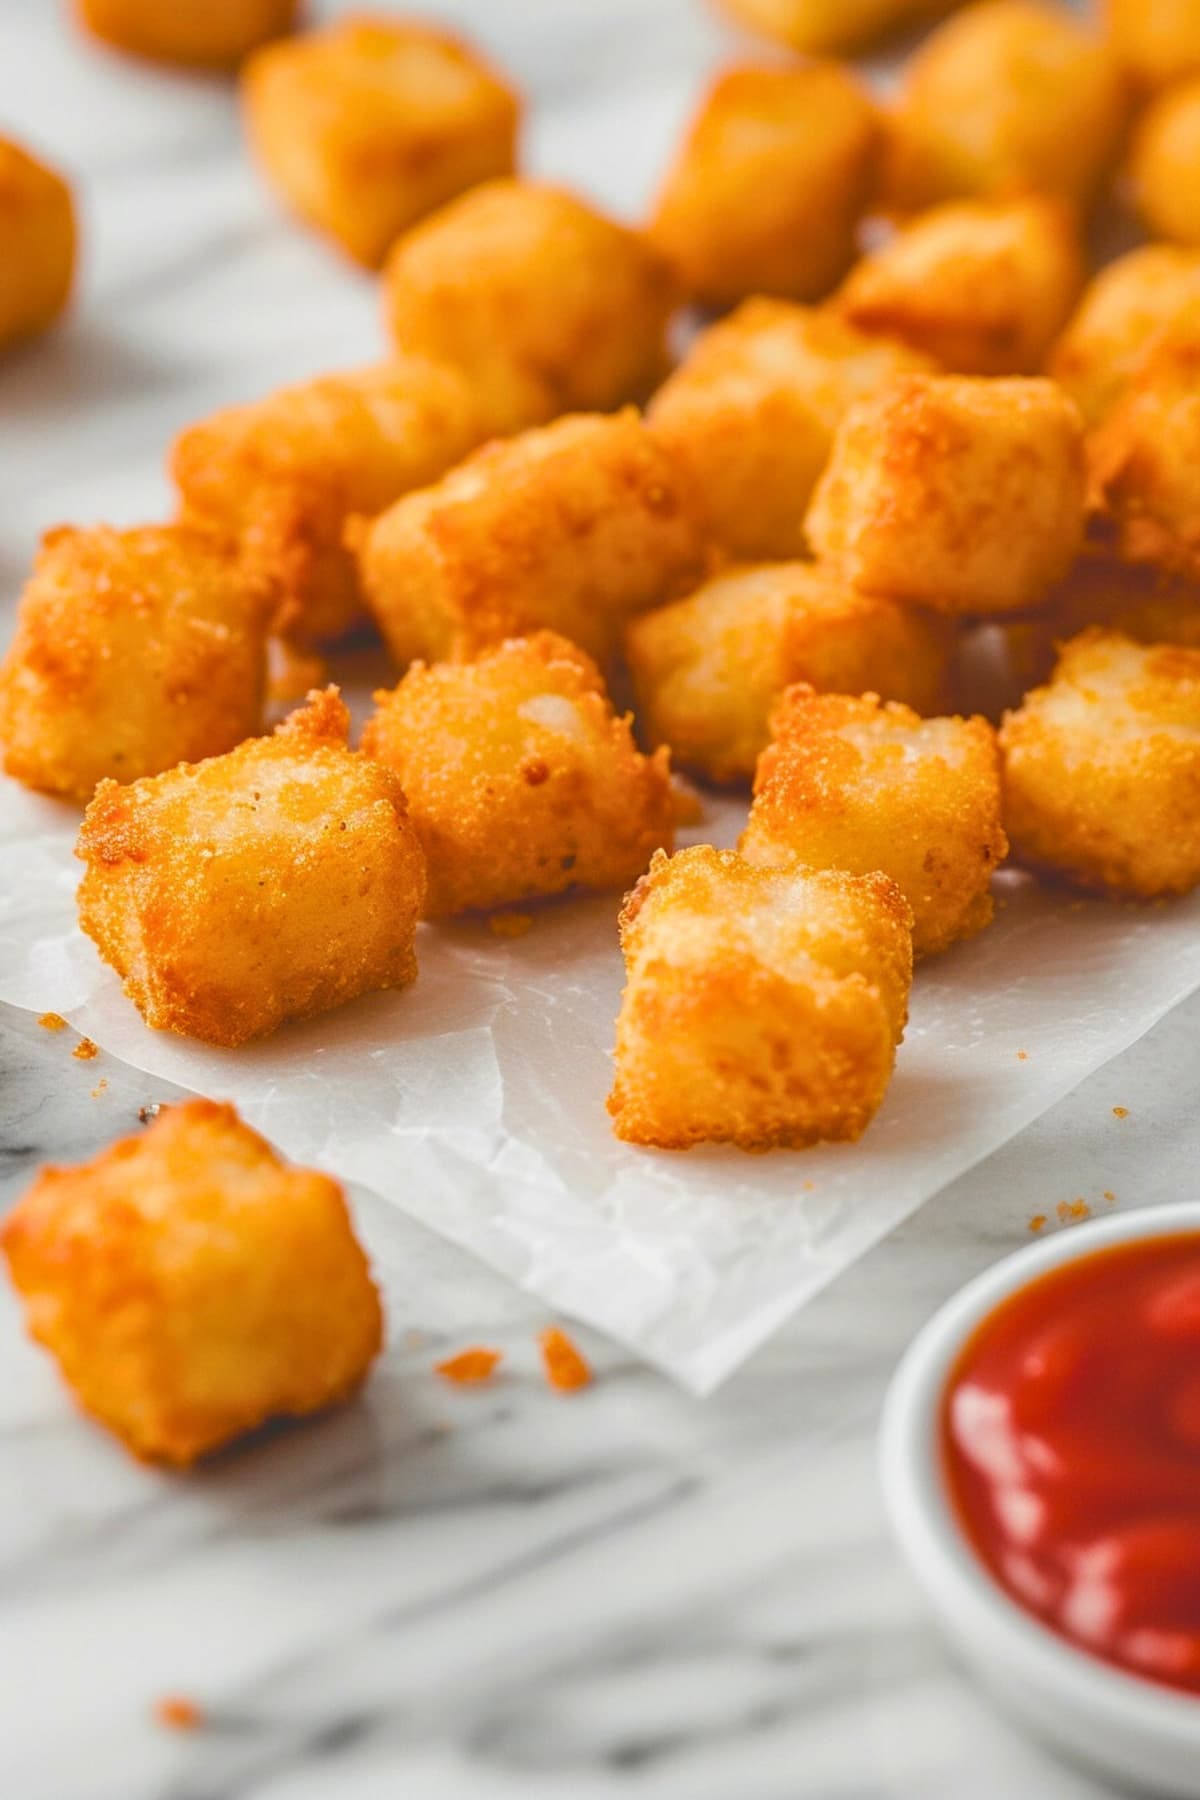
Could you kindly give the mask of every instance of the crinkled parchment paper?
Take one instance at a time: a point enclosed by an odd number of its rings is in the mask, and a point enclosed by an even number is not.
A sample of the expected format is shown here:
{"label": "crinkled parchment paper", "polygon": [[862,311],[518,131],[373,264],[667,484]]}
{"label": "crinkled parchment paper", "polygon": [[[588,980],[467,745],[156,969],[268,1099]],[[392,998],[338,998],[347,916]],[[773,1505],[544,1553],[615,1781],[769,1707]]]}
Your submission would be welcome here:
{"label": "crinkled parchment paper", "polygon": [[[420,928],[418,984],[403,994],[377,995],[238,1051],[218,1051],[148,1030],[74,922],[76,812],[4,784],[0,793],[0,999],[29,1009],[60,1011],[115,1057],[190,1089],[230,1100],[288,1155],[364,1184],[558,1308],[602,1328],[697,1392],[711,1390],[798,1307],[949,1181],[998,1147],[1200,985],[1200,898],[1144,909],[1051,896],[1016,874],[998,878],[1001,909],[991,930],[920,969],[895,1079],[882,1112],[860,1145],[752,1157],[721,1149],[648,1154],[613,1139],[604,1106],[622,972],[612,895],[542,909],[526,937],[502,940],[480,925]],[[740,823],[740,807],[715,803],[691,837],[730,842]]]}

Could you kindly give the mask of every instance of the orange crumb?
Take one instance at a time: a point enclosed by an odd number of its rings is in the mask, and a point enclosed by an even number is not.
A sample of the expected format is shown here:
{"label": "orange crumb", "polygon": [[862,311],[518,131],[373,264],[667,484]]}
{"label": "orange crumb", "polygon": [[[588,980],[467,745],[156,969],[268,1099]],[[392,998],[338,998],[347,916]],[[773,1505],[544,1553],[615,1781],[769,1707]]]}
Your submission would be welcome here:
{"label": "orange crumb", "polygon": [[187,1731],[198,1729],[204,1722],[202,1710],[194,1700],[182,1695],[167,1695],[156,1701],[154,1709],[155,1717],[160,1724],[174,1730]]}
{"label": "orange crumb", "polygon": [[1077,1198],[1071,1201],[1060,1201],[1056,1208],[1057,1216],[1060,1222],[1065,1224],[1069,1221],[1085,1219],[1091,1217],[1091,1208],[1083,1198]]}
{"label": "orange crumb", "polygon": [[39,1017],[38,1023],[42,1028],[52,1032],[58,1032],[66,1028],[67,1022],[61,1015],[55,1012],[46,1012]]}
{"label": "orange crumb", "polygon": [[1113,1116],[1119,1119],[1123,1119],[1129,1116],[1129,1109],[1119,1105],[1112,1108]]}
{"label": "orange crumb", "polygon": [[96,1086],[90,1091],[92,1098],[97,1098],[108,1088],[108,1079],[102,1077]]}
{"label": "orange crumb", "polygon": [[539,1341],[547,1379],[551,1386],[562,1392],[574,1391],[589,1384],[592,1379],[592,1372],[586,1360],[567,1334],[557,1327],[550,1327],[539,1334]]}
{"label": "orange crumb", "polygon": [[99,1054],[98,1047],[90,1038],[83,1036],[71,1051],[74,1058],[81,1060],[91,1060]]}
{"label": "orange crumb", "polygon": [[1043,1213],[1037,1213],[1031,1217],[1028,1223],[1028,1227],[1031,1232],[1035,1234],[1043,1230],[1047,1222],[1047,1216]]}
{"label": "orange crumb", "polygon": [[810,1180],[805,1180],[802,1185],[803,1191],[808,1192],[814,1191],[816,1185]]}
{"label": "orange crumb", "polygon": [[488,922],[490,932],[499,937],[509,939],[521,937],[529,931],[533,923],[532,915],[526,913],[510,912],[499,912],[490,915]]}
{"label": "orange crumb", "polygon": [[483,1346],[472,1346],[435,1365],[435,1372],[446,1379],[459,1384],[471,1384],[487,1381],[502,1358],[502,1351]]}
{"label": "orange crumb", "polygon": [[1029,1053],[1025,1049],[1019,1049],[1016,1053],[1017,1060],[1028,1060]]}
{"label": "orange crumb", "polygon": [[1116,1203],[1116,1197],[1114,1192],[1110,1190],[1104,1190],[1102,1197],[1110,1205]]}

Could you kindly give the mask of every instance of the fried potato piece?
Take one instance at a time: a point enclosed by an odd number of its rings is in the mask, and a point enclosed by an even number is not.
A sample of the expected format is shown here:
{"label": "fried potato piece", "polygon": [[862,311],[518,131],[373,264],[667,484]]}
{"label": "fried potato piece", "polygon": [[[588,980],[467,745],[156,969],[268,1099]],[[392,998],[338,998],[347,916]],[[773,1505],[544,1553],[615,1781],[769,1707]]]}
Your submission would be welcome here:
{"label": "fried potato piece", "polygon": [[1132,250],[1100,271],[1086,288],[1079,305],[1047,361],[1047,371],[1076,402],[1088,427],[1095,424],[1111,411],[1156,334],[1200,296],[1200,252],[1165,244],[1147,244]]}
{"label": "fried potato piece", "polygon": [[381,1304],[338,1183],[324,1174],[289,1166],[227,1105],[196,1099],[162,1108],[148,1129],[115,1142],[88,1164],[44,1168],[5,1221],[0,1238],[14,1285],[25,1304],[28,1333],[51,1353],[79,1403],[139,1457],[181,1467],[273,1418],[308,1415],[348,1398],[359,1387],[382,1343]]}
{"label": "fried potato piece", "polygon": [[793,866],[783,869],[756,868],[735,853],[702,846],[655,858],[620,914],[627,979],[617,1025],[614,1086],[607,1102],[617,1136],[631,1143],[680,1150],[706,1140],[760,1150],[858,1138],[883,1100],[906,1019],[912,961],[909,911],[897,887],[883,875],[854,876]]}
{"label": "fried potato piece", "polygon": [[103,525],[90,530],[62,527],[47,533],[19,606],[17,630],[0,670],[0,733],[6,770],[26,785],[86,802],[102,777],[128,781],[169,768],[182,760],[221,754],[261,728],[266,670],[267,609],[263,597],[211,539],[178,525],[117,530]]}
{"label": "fried potato piece", "polygon": [[679,294],[669,268],[650,243],[560,188],[517,180],[497,180],[471,190],[398,239],[384,271],[384,308],[389,331],[397,348],[455,362],[489,398],[490,410],[508,426],[519,430],[570,410],[608,410],[645,396],[668,367],[666,329]]}
{"label": "fried potato piece", "polygon": [[1120,63],[1141,90],[1155,89],[1200,73],[1200,4],[1195,0],[1112,0],[1103,0],[1102,13],[1108,40]]}
{"label": "fried potato piece", "polygon": [[615,715],[596,665],[575,645],[548,631],[507,641],[469,663],[415,664],[394,691],[376,694],[377,710],[364,729],[363,751],[393,769],[401,781],[428,866],[427,917],[490,909],[577,889],[626,887],[646,868],[653,850],[673,843],[673,803],[667,751],[646,758],[636,748],[629,718]]}
{"label": "fried potato piece", "polygon": [[0,348],[47,329],[66,307],[73,283],[76,257],[76,223],[71,189],[59,175],[15,143],[0,136]]}
{"label": "fried potato piece", "polygon": [[878,250],[860,260],[836,297],[839,312],[853,325],[866,332],[890,336],[930,354],[947,369],[968,374],[993,375],[1036,373],[1077,299],[1084,280],[1083,252],[1074,216],[1065,204],[1036,196],[1015,199],[948,202],[916,217]]}
{"label": "fried potato piece", "polygon": [[478,451],[436,485],[401,500],[360,531],[359,564],[364,592],[397,664],[439,660],[544,627],[559,631],[603,661],[611,654],[626,616],[667,598],[699,574],[705,560],[700,525],[688,484],[669,456],[631,409],[614,416],[575,415]]}
{"label": "fried potato piece", "polygon": [[922,719],[907,706],[881,703],[877,695],[820,695],[803,683],[789,688],[772,717],[773,741],[760,757],[749,819],[738,848],[755,865],[780,866],[794,859],[808,866],[865,874],[880,869],[897,884],[912,910],[914,956],[937,953],[983,929],[993,917],[990,877],[1008,850],[1001,819],[999,767],[995,733],[983,717]]}
{"label": "fried potato piece", "polygon": [[769,299],[753,299],[703,333],[651,403],[647,416],[651,430],[689,475],[700,498],[709,532],[729,555],[744,560],[796,557],[803,550],[803,514],[830,451],[835,429],[852,401],[873,391],[893,373],[933,368],[931,360],[898,344],[864,335],[829,313]]}
{"label": "fried potato piece", "polygon": [[838,576],[864,591],[960,614],[999,614],[1036,605],[1071,564],[1083,538],[1084,465],[1081,426],[1075,406],[1047,379],[897,376],[846,414],[807,515],[806,530],[813,548]]}
{"label": "fried potato piece", "polygon": [[1200,244],[1200,75],[1165,91],[1148,106],[1136,125],[1130,156],[1130,175],[1134,203],[1148,232],[1153,236],[1193,248]]}
{"label": "fried potato piece", "polygon": [[266,46],[250,57],[241,76],[245,119],[251,145],[266,176],[295,215],[335,241],[359,263],[377,268],[393,240],[417,219],[479,182],[512,173],[519,112],[517,95],[475,52],[453,34],[390,15],[352,14],[316,31]]}
{"label": "fried potato piece", "polygon": [[424,861],[395,773],[346,748],[349,719],[335,688],[315,693],[268,738],[252,739],[230,753],[123,786],[102,781],[84,819],[76,853],[88,865],[78,892],[79,920],[150,1026],[234,1047],[292,1020],[323,1012],[371,990],[406,987],[416,976],[414,938],[425,895]]}
{"label": "fried potato piece", "polygon": [[951,644],[951,629],[945,620],[916,608],[856,592],[815,564],[795,562],[738,567],[719,573],[687,597],[634,619],[626,633],[626,658],[632,673],[638,724],[652,745],[667,744],[678,763],[721,784],[748,780],[770,736],[769,719],[775,703],[789,683],[805,681],[822,691],[860,692],[870,687],[927,712],[938,710]]}
{"label": "fried potato piece", "polygon": [[691,124],[658,199],[650,230],[692,299],[718,307],[758,293],[812,301],[828,293],[854,259],[856,230],[876,186],[880,139],[876,110],[870,98],[850,73],[835,63],[817,62],[790,67],[737,67],[718,77]]}
{"label": "fried potato piece", "polygon": [[402,357],[386,363],[330,375],[281,389],[257,402],[223,409],[182,432],[172,449],[171,472],[181,498],[183,516],[226,534],[235,543],[247,575],[270,588],[275,598],[275,627],[294,644],[310,645],[339,639],[366,618],[354,558],[343,541],[349,515],[380,512],[403,494],[429,484],[492,434],[492,424],[461,371],[420,357]]}
{"label": "fried potato piece", "polygon": [[1005,819],[1015,859],[1088,890],[1145,899],[1187,892],[1200,882],[1200,649],[1138,644],[1120,634],[1093,627],[1064,645],[1052,682],[1027,694],[1021,708],[1007,715],[1000,732],[1004,771]]}
{"label": "fried potato piece", "polygon": [[951,9],[956,0],[718,0],[724,11],[741,23],[797,51],[809,53],[857,51],[892,33]]}
{"label": "fried potato piece", "polygon": [[1113,53],[1064,7],[1021,0],[978,0],[938,28],[905,64],[889,135],[885,188],[889,201],[902,211],[957,197],[1043,193],[1081,205],[1089,204],[1117,155],[1128,109],[1122,78]]}
{"label": "fried potato piece", "polygon": [[75,10],[81,24],[98,38],[123,51],[152,60],[208,68],[233,68],[255,48],[290,30],[295,23],[300,0],[75,0]]}
{"label": "fried potato piece", "polygon": [[1090,502],[1114,531],[1120,556],[1131,562],[1151,564],[1191,578],[1200,577],[1200,304],[1199,300],[1182,309],[1154,338],[1128,381],[1122,397],[1088,439]]}

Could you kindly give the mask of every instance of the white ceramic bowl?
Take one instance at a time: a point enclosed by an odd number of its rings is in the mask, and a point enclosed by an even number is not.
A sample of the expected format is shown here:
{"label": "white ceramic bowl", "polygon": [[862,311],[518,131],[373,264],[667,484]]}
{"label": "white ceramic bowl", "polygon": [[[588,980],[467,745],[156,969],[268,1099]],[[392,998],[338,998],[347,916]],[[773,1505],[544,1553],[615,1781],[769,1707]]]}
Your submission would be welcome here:
{"label": "white ceramic bowl", "polygon": [[1102,1662],[1057,1635],[1012,1600],[982,1564],[954,1516],[941,1471],[939,1423],[941,1397],[959,1351],[978,1323],[1009,1295],[1046,1271],[1120,1242],[1200,1229],[1200,1202],[1192,1201],[1118,1215],[1059,1232],[1006,1258],[963,1287],[920,1331],[896,1372],[885,1403],[880,1442],[881,1475],[888,1512],[902,1551],[933,1606],[943,1628],[997,1699],[1039,1738],[1104,1776],[1136,1785],[1137,1790],[1200,1800],[1200,1701]]}

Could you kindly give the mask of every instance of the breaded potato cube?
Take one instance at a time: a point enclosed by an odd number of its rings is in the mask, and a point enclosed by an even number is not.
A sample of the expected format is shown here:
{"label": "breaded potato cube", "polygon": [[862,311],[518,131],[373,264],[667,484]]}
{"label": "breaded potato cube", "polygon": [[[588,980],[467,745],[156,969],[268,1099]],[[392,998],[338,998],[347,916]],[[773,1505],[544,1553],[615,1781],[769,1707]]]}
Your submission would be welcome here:
{"label": "breaded potato cube", "polygon": [[912,376],[897,377],[846,414],[805,521],[810,543],[836,574],[864,591],[960,614],[994,614],[1036,606],[1071,564],[1083,538],[1084,466],[1081,424],[1073,403],[1048,379]]}
{"label": "breaded potato cube", "polygon": [[1128,110],[1124,86],[1115,57],[1070,10],[1037,0],[977,0],[938,28],[905,64],[889,134],[885,188],[888,202],[903,212],[955,197],[1006,196],[1033,192],[1056,196],[1081,206],[1088,204],[1117,156]]}
{"label": "breaded potato cube", "polygon": [[1200,75],[1165,91],[1148,106],[1136,125],[1130,156],[1130,175],[1134,203],[1148,232],[1153,236],[1190,247],[1200,246]]}
{"label": "breaded potato cube", "polygon": [[751,1152],[861,1136],[884,1097],[906,1020],[912,965],[910,913],[896,885],[880,873],[858,876],[793,867],[755,868],[734,852],[702,846],[656,857],[624,906],[620,922],[627,978],[617,1025],[614,1086],[607,1102],[617,1136],[631,1143],[681,1150],[703,1141],[731,1143]]}
{"label": "breaded potato cube", "polygon": [[364,729],[362,750],[395,771],[403,787],[428,867],[427,917],[486,910],[579,889],[627,887],[645,870],[653,851],[673,843],[673,801],[667,751],[644,757],[634,744],[630,718],[615,715],[596,664],[573,644],[549,631],[507,641],[467,663],[415,664],[394,690],[376,695],[377,710]]}
{"label": "breaded potato cube", "polygon": [[887,35],[949,10],[955,0],[718,0],[724,11],[737,21],[797,51],[809,53],[848,52],[866,48]]}
{"label": "breaded potato cube", "polygon": [[1103,0],[1102,12],[1108,41],[1120,62],[1140,90],[1155,89],[1200,73],[1200,3],[1196,0]]}
{"label": "breaded potato cube", "polygon": [[921,718],[905,705],[880,702],[878,696],[819,695],[805,684],[789,687],[774,714],[772,741],[759,760],[750,816],[738,848],[755,865],[779,866],[794,858],[805,865],[864,874],[880,869],[898,885],[912,911],[914,956],[937,953],[983,929],[994,915],[989,878],[1008,850],[1002,823],[999,766],[995,732],[983,717]]}
{"label": "breaded potato cube", "polygon": [[255,48],[290,30],[296,21],[300,0],[75,0],[76,13],[83,26],[97,37],[123,51],[152,60],[206,68],[233,68]]}
{"label": "breaded potato cube", "polygon": [[769,717],[785,686],[803,680],[819,690],[857,693],[871,687],[926,712],[939,710],[953,632],[945,618],[853,590],[816,564],[793,562],[735,567],[717,574],[688,597],[640,616],[628,627],[625,649],[633,681],[638,724],[649,743],[669,745],[676,762],[718,783],[748,781],[770,736]]}
{"label": "breaded potato cube", "polygon": [[268,738],[251,739],[232,752],[123,786],[102,781],[85,815],[76,853],[88,865],[78,891],[79,920],[150,1026],[232,1047],[373,990],[405,987],[416,977],[415,929],[425,901],[424,859],[395,773],[347,748],[349,718],[335,688],[315,693]]}
{"label": "breaded potato cube", "polygon": [[0,348],[45,330],[64,310],[72,289],[76,256],[76,230],[74,205],[70,188],[59,175],[15,143],[0,136]]}
{"label": "breaded potato cube", "polygon": [[1016,860],[1090,891],[1145,899],[1187,892],[1200,882],[1200,649],[1138,644],[1120,634],[1093,627],[1064,645],[1051,683],[1027,694],[1021,707],[1006,716],[999,735],[1003,758],[1006,825]]}
{"label": "breaded potato cube", "polygon": [[893,373],[933,368],[929,359],[894,342],[867,337],[828,312],[768,299],[753,299],[701,334],[682,363],[655,396],[647,412],[649,427],[689,475],[701,501],[709,534],[729,555],[744,560],[792,558],[803,551],[803,517],[810,495],[829,455],[835,429],[852,401],[873,391]]}
{"label": "breaded potato cube", "polygon": [[1165,244],[1147,244],[1132,250],[1099,271],[1084,292],[1079,305],[1048,359],[1047,372],[1074,398],[1088,427],[1096,424],[1112,410],[1155,335],[1200,296],[1200,252]]}
{"label": "breaded potato cube", "polygon": [[790,67],[739,67],[728,70],[712,86],[690,126],[660,194],[649,231],[672,264],[690,298],[717,307],[763,293],[804,301],[819,299],[840,279],[854,258],[856,230],[876,187],[881,136],[874,103],[851,74],[835,63],[817,62]]}
{"label": "breaded potato cube", "polygon": [[1200,303],[1188,304],[1155,336],[1127,382],[1123,396],[1088,439],[1090,502],[1115,534],[1119,554],[1130,562],[1151,564],[1194,579],[1200,576]]}
{"label": "breaded potato cube", "polygon": [[1074,216],[1066,204],[1036,196],[1012,199],[947,202],[918,216],[853,269],[836,300],[841,315],[862,331],[894,337],[931,355],[949,371],[983,375],[1037,373],[1078,297],[1084,278],[1083,253]]}
{"label": "breaded potato cube", "polygon": [[380,512],[403,494],[431,483],[492,434],[492,424],[461,371],[420,357],[398,357],[394,361],[329,375],[282,389],[257,402],[223,409],[182,432],[172,449],[171,468],[185,517],[226,534],[235,545],[247,574],[274,593],[276,629],[295,644],[309,645],[337,640],[366,619],[354,558],[343,541],[348,516]]}
{"label": "breaded potato cube", "polygon": [[101,778],[129,781],[230,749],[262,728],[268,616],[264,598],[214,540],[180,525],[119,530],[103,525],[93,529],[59,528],[47,533],[19,606],[16,634],[0,669],[0,736],[6,771],[31,787],[87,802]]}
{"label": "breaded potato cube", "polygon": [[384,14],[348,14],[323,29],[265,46],[249,59],[241,77],[248,138],[263,170],[290,209],[367,267],[378,267],[394,239],[413,222],[475,184],[513,171],[519,110],[517,95],[476,52],[454,35],[405,18]]}
{"label": "breaded potato cube", "polygon": [[452,202],[396,241],[384,271],[384,306],[389,331],[397,348],[454,362],[484,391],[497,418],[519,430],[565,411],[608,410],[644,397],[668,368],[666,328],[679,296],[669,267],[645,237],[620,225],[561,188],[513,179],[485,183]]}
{"label": "breaded potato cube", "polygon": [[338,1183],[325,1174],[290,1166],[226,1104],[197,1099],[162,1107],[147,1130],[124,1138],[84,1165],[44,1168],[5,1221],[0,1236],[14,1286],[24,1302],[29,1333],[53,1355],[80,1405],[142,1458],[181,1467],[272,1419],[309,1415],[348,1398],[361,1384],[382,1342],[381,1304]]}
{"label": "breaded potato cube", "polygon": [[359,563],[364,592],[395,660],[401,667],[418,658],[435,662],[544,627],[559,631],[602,661],[610,655],[628,614],[671,597],[699,574],[705,558],[700,523],[687,481],[668,454],[630,409],[613,416],[576,415],[479,450],[437,484],[399,501],[360,532]]}

